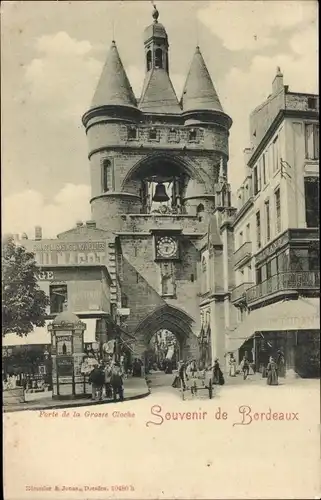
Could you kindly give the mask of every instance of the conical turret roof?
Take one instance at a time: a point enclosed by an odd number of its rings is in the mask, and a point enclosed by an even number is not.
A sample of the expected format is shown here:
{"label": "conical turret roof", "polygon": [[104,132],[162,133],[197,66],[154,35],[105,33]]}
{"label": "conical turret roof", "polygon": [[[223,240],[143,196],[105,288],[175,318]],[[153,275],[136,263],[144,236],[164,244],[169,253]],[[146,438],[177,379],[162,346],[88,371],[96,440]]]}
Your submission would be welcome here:
{"label": "conical turret roof", "polygon": [[91,105],[90,109],[96,108],[102,106],[111,105],[133,107],[137,107],[136,99],[121,60],[117,48],[116,43],[113,41],[100,77]]}
{"label": "conical turret roof", "polygon": [[170,78],[166,70],[155,68],[146,74],[141,97],[139,107],[143,112],[174,114],[181,113],[181,109]]}
{"label": "conical turret roof", "polygon": [[224,112],[204,60],[199,47],[196,48],[184,88],[182,98],[182,104],[183,112],[201,110],[206,110]]}

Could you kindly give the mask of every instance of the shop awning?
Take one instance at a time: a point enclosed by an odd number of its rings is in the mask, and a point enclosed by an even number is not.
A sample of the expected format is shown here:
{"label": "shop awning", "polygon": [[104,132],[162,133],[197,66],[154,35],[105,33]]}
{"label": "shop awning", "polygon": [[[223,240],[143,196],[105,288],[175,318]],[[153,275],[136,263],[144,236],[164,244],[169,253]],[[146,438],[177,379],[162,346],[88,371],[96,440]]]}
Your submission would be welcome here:
{"label": "shop awning", "polygon": [[14,333],[8,333],[3,337],[2,342],[3,347],[9,347],[27,345],[51,345],[51,335],[48,331],[47,326],[52,321],[46,320],[45,326],[41,327],[35,327],[33,331],[29,333],[25,336],[21,337]]}
{"label": "shop awning", "polygon": [[[51,320],[46,320],[46,323],[44,327],[35,327],[34,331],[30,332],[27,336],[21,337],[14,333],[10,333],[6,334],[4,338],[2,343],[3,347],[29,345],[51,345],[51,336],[47,328],[49,323],[51,323]],[[96,341],[96,330],[97,318],[87,318],[82,320],[86,325],[86,329],[84,333],[84,343],[91,343]]]}
{"label": "shop awning", "polygon": [[296,300],[289,300],[276,303],[253,311],[247,316],[245,320],[232,331],[227,332],[227,352],[233,352],[239,349],[243,345],[245,341],[252,337],[256,332],[273,331],[280,331],[310,329],[320,329],[320,306],[319,299],[313,298],[300,298]]}

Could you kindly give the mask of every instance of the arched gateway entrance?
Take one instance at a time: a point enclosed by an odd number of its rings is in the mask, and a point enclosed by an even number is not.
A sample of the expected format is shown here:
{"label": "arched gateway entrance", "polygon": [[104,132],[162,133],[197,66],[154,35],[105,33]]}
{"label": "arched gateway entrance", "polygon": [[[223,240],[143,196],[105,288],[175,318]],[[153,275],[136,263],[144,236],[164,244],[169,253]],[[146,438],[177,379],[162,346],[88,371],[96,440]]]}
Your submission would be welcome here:
{"label": "arched gateway entrance", "polygon": [[192,328],[194,321],[187,313],[176,307],[165,304],[155,310],[144,319],[138,326],[136,330],[135,335],[144,345],[145,350],[144,357],[148,356],[155,343],[155,339],[165,338],[167,336],[169,341],[171,336],[173,340],[169,344],[174,344],[175,348],[175,359],[181,358],[186,360],[190,357],[196,354],[193,348],[197,344],[197,340],[193,332]]}

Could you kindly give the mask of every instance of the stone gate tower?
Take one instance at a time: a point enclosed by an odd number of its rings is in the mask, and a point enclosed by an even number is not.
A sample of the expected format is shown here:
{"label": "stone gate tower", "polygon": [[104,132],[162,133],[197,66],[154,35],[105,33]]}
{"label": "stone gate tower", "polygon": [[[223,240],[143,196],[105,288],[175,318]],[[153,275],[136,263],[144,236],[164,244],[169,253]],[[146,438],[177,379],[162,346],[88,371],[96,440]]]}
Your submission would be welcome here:
{"label": "stone gate tower", "polygon": [[[200,332],[201,250],[210,228],[218,234],[212,239],[222,244],[217,223],[212,221],[217,218],[217,194],[227,173],[229,131],[232,121],[222,108],[199,47],[195,50],[180,102],[177,97],[170,78],[169,49],[168,37],[164,26],[158,21],[159,13],[154,7],[153,22],[144,30],[145,75],[140,98],[135,97],[114,41],[111,46],[90,109],[82,116],[88,140],[92,196],[91,200],[92,216],[98,228],[106,231],[110,249],[108,266],[115,266],[114,285],[114,301],[120,306],[129,308],[128,328],[137,338],[136,351],[142,353],[146,348],[153,334],[161,328],[166,328],[175,334],[180,343],[182,356],[188,357],[198,350],[197,336]],[[226,201],[219,214],[231,201]]]}

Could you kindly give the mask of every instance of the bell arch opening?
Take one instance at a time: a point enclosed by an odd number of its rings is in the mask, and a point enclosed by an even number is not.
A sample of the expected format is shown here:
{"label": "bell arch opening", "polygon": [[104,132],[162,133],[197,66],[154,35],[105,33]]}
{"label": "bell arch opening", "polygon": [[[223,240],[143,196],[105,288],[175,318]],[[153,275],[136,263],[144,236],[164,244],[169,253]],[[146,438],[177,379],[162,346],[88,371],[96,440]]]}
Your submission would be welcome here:
{"label": "bell arch opening", "polygon": [[149,156],[138,162],[128,173],[123,182],[122,190],[126,192],[130,192],[131,184],[140,185],[141,213],[148,214],[157,214],[164,215],[177,213],[182,214],[187,213],[184,201],[187,187],[190,179],[197,179],[198,183],[204,185],[204,182],[195,166],[172,155],[156,153]]}

